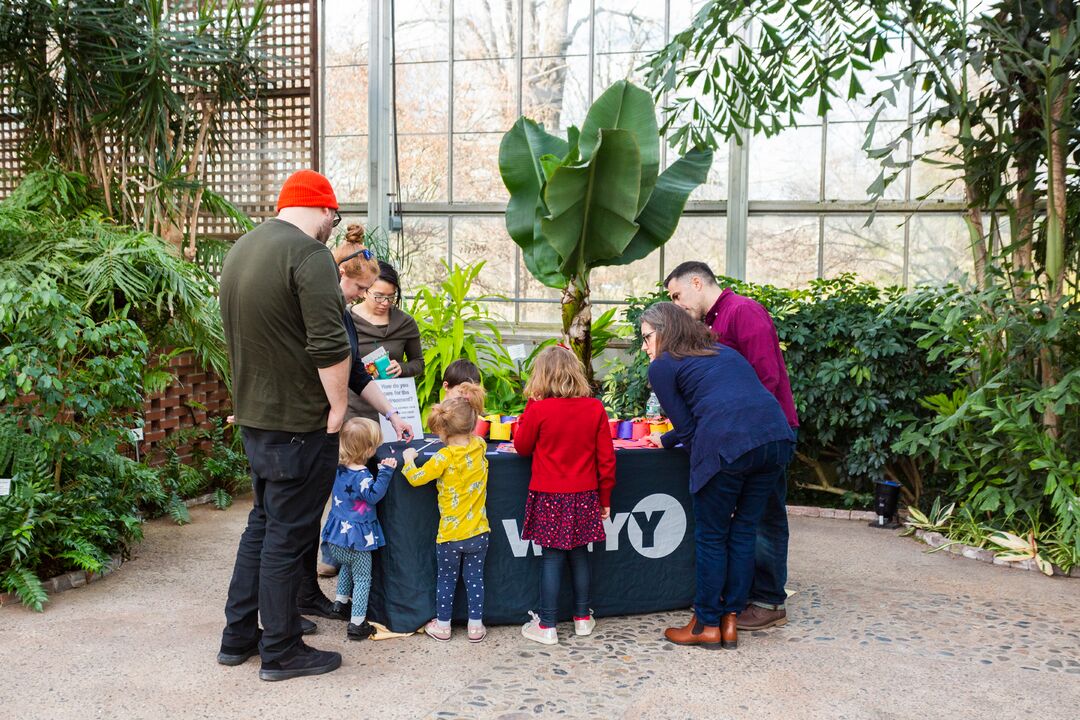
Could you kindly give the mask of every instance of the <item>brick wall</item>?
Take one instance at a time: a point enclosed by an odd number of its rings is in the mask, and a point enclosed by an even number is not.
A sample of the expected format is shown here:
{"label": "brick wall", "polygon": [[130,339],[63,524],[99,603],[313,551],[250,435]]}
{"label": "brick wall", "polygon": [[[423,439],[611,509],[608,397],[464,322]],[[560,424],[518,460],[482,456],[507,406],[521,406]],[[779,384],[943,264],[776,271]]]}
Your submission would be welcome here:
{"label": "brick wall", "polygon": [[[207,428],[211,427],[210,418],[219,416],[224,417],[231,413],[231,398],[224,382],[212,372],[198,365],[193,354],[188,352],[170,359],[169,368],[176,377],[170,386],[162,393],[146,397],[143,408],[144,437],[138,448],[141,455],[150,459],[152,465],[164,460],[159,445],[174,432],[183,428],[200,427]],[[189,457],[193,447],[189,444],[177,448],[182,460]],[[204,441],[204,445],[208,450],[208,442]]]}

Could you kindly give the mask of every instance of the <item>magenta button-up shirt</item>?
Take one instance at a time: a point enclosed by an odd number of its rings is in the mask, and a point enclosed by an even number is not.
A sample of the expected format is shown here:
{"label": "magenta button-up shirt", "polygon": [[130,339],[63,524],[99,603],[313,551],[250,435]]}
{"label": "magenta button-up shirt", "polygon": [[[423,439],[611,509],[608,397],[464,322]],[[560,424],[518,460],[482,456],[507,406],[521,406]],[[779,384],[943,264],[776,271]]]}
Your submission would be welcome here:
{"label": "magenta button-up shirt", "polygon": [[768,311],[759,303],[752,299],[737,294],[729,288],[723,290],[716,302],[706,315],[705,322],[711,327],[719,342],[737,351],[750,363],[764,387],[776,397],[790,426],[797,429],[799,423],[785,362],[780,347],[777,332]]}

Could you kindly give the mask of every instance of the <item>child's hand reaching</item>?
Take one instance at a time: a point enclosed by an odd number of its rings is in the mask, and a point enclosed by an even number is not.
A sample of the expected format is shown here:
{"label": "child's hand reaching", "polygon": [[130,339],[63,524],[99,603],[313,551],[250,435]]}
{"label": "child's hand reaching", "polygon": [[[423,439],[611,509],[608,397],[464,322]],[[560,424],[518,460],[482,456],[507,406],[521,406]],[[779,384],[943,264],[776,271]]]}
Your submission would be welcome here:
{"label": "child's hand reaching", "polygon": [[418,455],[418,451],[414,448],[407,448],[403,451],[402,455],[404,462],[409,463],[414,463]]}
{"label": "child's hand reaching", "polygon": [[381,460],[379,464],[386,467],[392,468],[396,468],[398,463],[396,458],[386,458]]}
{"label": "child's hand reaching", "polygon": [[601,519],[605,520],[609,519],[610,515],[610,506],[604,507],[603,505],[601,508]]}

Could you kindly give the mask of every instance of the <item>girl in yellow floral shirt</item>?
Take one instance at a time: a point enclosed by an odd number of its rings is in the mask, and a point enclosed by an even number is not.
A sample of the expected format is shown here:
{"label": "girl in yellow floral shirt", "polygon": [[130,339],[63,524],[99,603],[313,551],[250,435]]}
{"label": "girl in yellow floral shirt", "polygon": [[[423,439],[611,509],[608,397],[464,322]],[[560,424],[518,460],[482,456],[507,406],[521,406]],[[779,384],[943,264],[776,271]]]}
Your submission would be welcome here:
{"label": "girl in yellow floral shirt", "polygon": [[[440,523],[436,540],[437,570],[436,600],[438,616],[426,626],[427,635],[437,640],[446,641],[451,637],[450,621],[454,595],[459,575],[463,575],[469,610],[468,637],[470,642],[481,642],[487,634],[482,621],[484,596],[483,572],[490,534],[485,505],[488,470],[485,441],[472,433],[478,418],[473,398],[459,396],[448,399],[432,408],[428,420],[429,427],[437,433],[445,446],[437,452],[421,468],[414,465],[418,452],[410,447],[403,454],[403,475],[412,486],[420,486],[433,481],[437,482]],[[482,388],[474,386],[482,394]]]}

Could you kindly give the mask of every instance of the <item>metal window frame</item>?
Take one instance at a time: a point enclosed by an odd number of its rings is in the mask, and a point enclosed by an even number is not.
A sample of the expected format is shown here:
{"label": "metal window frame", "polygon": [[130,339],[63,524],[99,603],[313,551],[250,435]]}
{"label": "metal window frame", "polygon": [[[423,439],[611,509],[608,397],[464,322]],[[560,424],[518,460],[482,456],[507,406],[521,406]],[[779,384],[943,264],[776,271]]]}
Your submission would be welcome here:
{"label": "metal window frame", "polygon": [[[816,277],[824,275],[826,218],[830,216],[868,214],[895,216],[959,214],[965,209],[961,201],[920,201],[912,198],[912,172],[905,170],[903,199],[871,203],[826,200],[825,178],[829,160],[829,117],[822,118],[817,200],[802,201],[755,201],[749,199],[749,181],[751,137],[729,143],[727,199],[720,201],[693,201],[688,203],[684,215],[726,222],[725,256],[727,276],[746,278],[748,219],[754,216],[802,216],[817,219],[818,233]],[[392,81],[388,43],[388,11],[391,0],[370,0],[369,23],[369,126],[368,131],[369,203],[342,203],[342,213],[367,214],[369,226],[384,226],[389,218],[387,202],[372,203],[371,199],[384,197],[390,186],[391,157],[388,82]],[[453,266],[455,216],[500,216],[506,209],[503,203],[454,201],[454,139],[456,0],[447,0],[448,58],[437,62],[447,62],[447,198],[445,202],[402,204],[402,212],[409,216],[446,218],[447,235],[446,260]],[[519,115],[523,112],[524,9],[522,0],[515,0],[517,38],[512,58],[516,71],[515,106]],[[596,0],[588,0],[587,100],[590,105],[595,98],[596,48]],[[551,303],[555,300],[525,297],[520,248],[515,248],[511,303],[514,307],[513,322],[520,322],[522,303]],[[325,77],[325,14],[319,6],[314,13],[319,22],[318,77]],[[905,222],[903,245],[903,284],[909,283],[911,230]],[[321,155],[325,155],[325,112],[319,112],[314,146]],[[664,43],[671,39],[671,0],[664,0]],[[665,251],[661,248],[658,282],[667,272]],[[914,89],[908,89],[907,121],[911,123]],[[320,110],[326,107],[326,89],[320,86],[317,97]],[[594,305],[619,305],[624,301],[594,298]],[[912,141],[905,142],[908,159],[913,152]],[[665,142],[661,148],[665,162],[669,151]]]}

